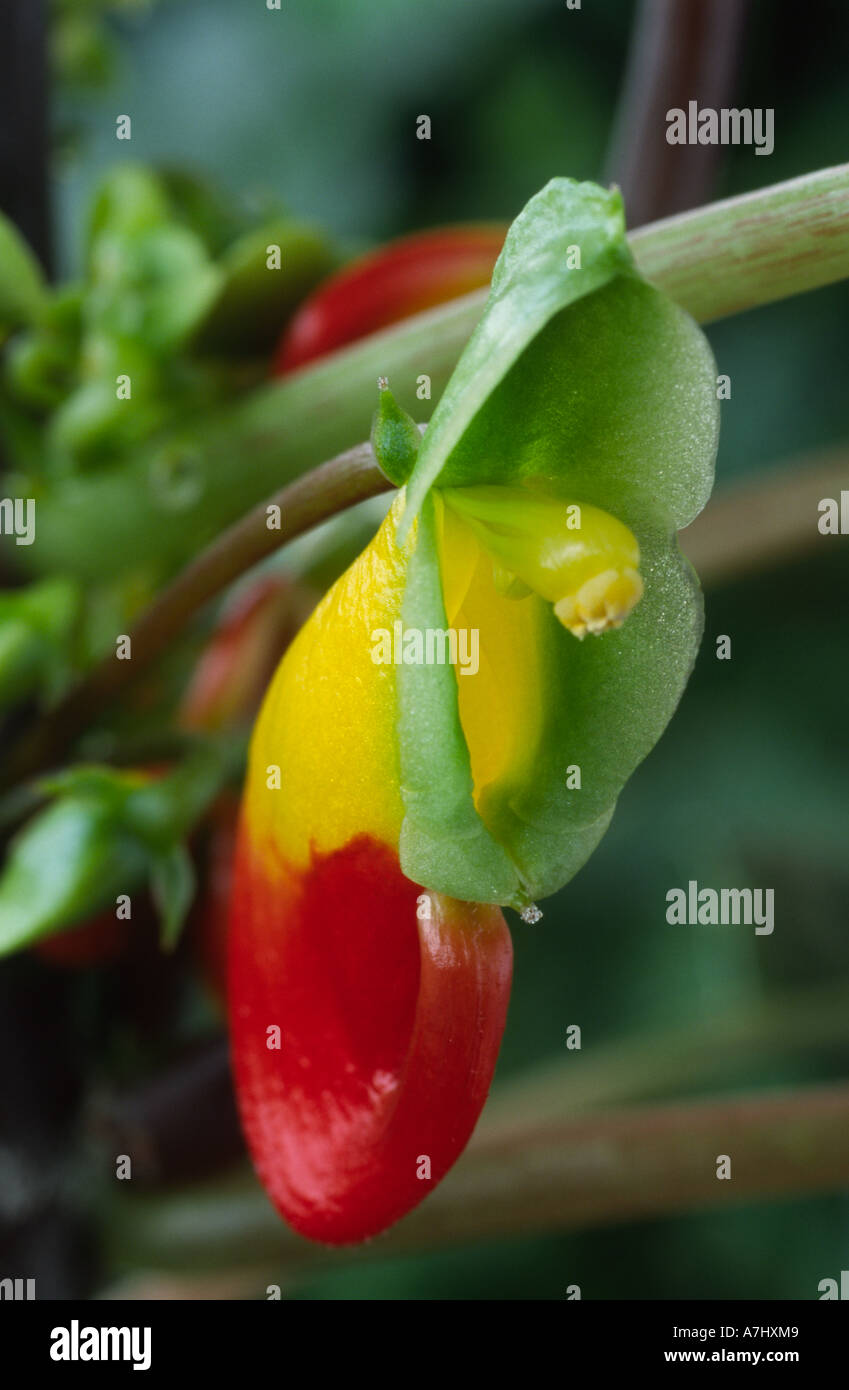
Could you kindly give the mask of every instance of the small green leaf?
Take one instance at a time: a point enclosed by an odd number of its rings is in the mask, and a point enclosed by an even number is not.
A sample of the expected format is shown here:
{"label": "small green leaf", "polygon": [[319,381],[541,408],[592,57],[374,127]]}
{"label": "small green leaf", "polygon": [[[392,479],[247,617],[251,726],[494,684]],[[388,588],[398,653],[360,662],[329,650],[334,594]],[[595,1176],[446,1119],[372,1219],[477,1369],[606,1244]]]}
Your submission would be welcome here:
{"label": "small green leaf", "polygon": [[151,888],[153,899],[160,917],[160,938],[163,949],[169,951],[174,949],[177,943],[195,892],[195,874],[190,854],[184,845],[180,844],[173,847],[169,852],[158,857],[154,862],[151,874]]}
{"label": "small green leaf", "polygon": [[130,234],[105,229],[93,243],[90,259],[91,286],[86,299],[85,311],[88,328],[103,335],[140,341],[154,354],[170,353],[181,345],[203,319],[218,294],[223,273],[210,260],[202,240],[187,228],[168,223]]}
{"label": "small green leaf", "polygon": [[160,778],[138,771],[121,771],[95,765],[78,765],[41,781],[40,790],[56,800],[33,816],[13,840],[0,876],[0,957],[46,936],[81,924],[113,904],[118,895],[132,892],[150,881],[163,914],[163,942],[170,946],[175,941],[192,895],[192,875],[183,839],[210,804],[231,768],[237,751],[206,744],[168,776]]}
{"label": "small green leaf", "polygon": [[93,253],[99,237],[105,232],[117,233],[124,236],[132,236],[168,222],[170,215],[169,200],[161,182],[153,172],[141,165],[127,162],[113,166],[98,186],[89,213],[87,244],[89,255]]}
{"label": "small green leaf", "polygon": [[40,779],[39,786],[43,793],[57,798],[74,797],[93,800],[116,816],[122,814],[129,799],[138,788],[146,786],[151,775],[133,770],[129,771],[119,770],[94,764],[79,764]]}
{"label": "small green leaf", "polygon": [[241,763],[243,752],[240,741],[236,738],[226,747],[213,742],[205,742],[169,774],[160,778],[146,778],[134,790],[126,805],[126,822],[139,837],[157,855],[168,851],[185,836],[211,804],[236,764]]}
{"label": "small green leaf", "polygon": [[0,879],[0,957],[57,931],[74,927],[113,904],[119,894],[133,891],[143,882],[149,861],[145,849],[121,827],[108,800],[89,794],[65,795],[35,816],[13,840]]}
{"label": "small green leaf", "polygon": [[10,329],[36,322],[45,308],[46,288],[42,271],[34,255],[7,217],[0,213],[0,342]]}
{"label": "small green leaf", "polygon": [[381,387],[379,405],[374,417],[371,435],[372,448],[379,466],[388,479],[401,487],[407,480],[414,467],[421,443],[421,435],[415,421],[397,403],[387,384]]}
{"label": "small green leaf", "polygon": [[196,172],[173,166],[159,166],[157,170],[157,177],[166,194],[175,217],[201,238],[212,255],[217,257],[246,229],[245,211],[239,200],[212,180],[199,176]]}
{"label": "small green leaf", "polygon": [[[535,338],[555,316],[608,283],[614,276],[633,273],[633,264],[627,244],[622,199],[618,191],[606,191],[594,184],[555,178],[531,200],[512,224],[494,271],[490,296],[483,316],[462,355],[431,420],[408,489],[408,505],[401,531],[403,536],[429,488],[439,480],[447,461],[477,414]],[[477,481],[491,481],[482,475]]]}
{"label": "small green leaf", "polygon": [[79,287],[73,284],[53,293],[46,300],[37,324],[28,332],[17,334],[8,347],[4,361],[4,374],[12,392],[19,400],[41,412],[55,408],[76,385],[79,361],[82,295]]}

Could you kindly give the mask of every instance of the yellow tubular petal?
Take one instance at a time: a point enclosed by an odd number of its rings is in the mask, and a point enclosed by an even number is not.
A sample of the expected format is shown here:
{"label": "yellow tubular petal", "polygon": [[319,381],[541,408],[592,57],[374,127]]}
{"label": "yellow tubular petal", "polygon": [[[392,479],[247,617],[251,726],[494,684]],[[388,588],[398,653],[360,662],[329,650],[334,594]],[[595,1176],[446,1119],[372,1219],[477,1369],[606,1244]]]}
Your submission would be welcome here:
{"label": "yellow tubular petal", "polygon": [[542,725],[544,690],[540,678],[537,627],[539,620],[538,599],[504,597],[496,587],[491,556],[479,545],[475,533],[452,507],[437,505],[443,590],[449,626],[480,632],[480,668],[474,676],[457,679],[460,720],[470,755],[476,805],[487,786],[533,759]]}
{"label": "yellow tubular petal", "polygon": [[[517,488],[485,486],[443,490],[437,494],[442,580],[449,625],[479,630],[480,669],[475,677],[457,682],[460,719],[470,755],[476,804],[486,819],[487,789],[519,783],[532,773],[544,734],[546,683],[541,637],[546,604],[551,604],[559,621],[578,638],[620,626],[642,596],[638,544],[631,531],[616,518],[595,507]],[[568,709],[559,714],[568,722]]]}
{"label": "yellow tubular petal", "polygon": [[[399,784],[396,718],[396,667],[373,662],[374,630],[391,628],[400,615],[406,549],[415,543],[415,532],[402,550],[395,544],[395,530],[404,503],[400,493],[376,537],[323,599],[286,654],[267,693],[252,740],[245,811],[252,841],[270,843],[294,867],[306,865],[312,849],[326,853],[347,843],[355,835],[368,834],[390,845],[397,845],[403,813]],[[269,766],[280,768],[280,790],[269,789]]]}

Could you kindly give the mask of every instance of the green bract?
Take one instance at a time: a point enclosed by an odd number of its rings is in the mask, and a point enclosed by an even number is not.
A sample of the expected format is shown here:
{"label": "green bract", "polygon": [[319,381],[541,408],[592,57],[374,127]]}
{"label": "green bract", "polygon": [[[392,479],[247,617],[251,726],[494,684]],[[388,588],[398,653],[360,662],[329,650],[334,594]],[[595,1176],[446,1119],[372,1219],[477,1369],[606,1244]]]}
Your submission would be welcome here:
{"label": "green bract", "polygon": [[[507,771],[474,794],[471,761],[460,715],[457,674],[451,666],[412,665],[400,667],[400,753],[406,820],[402,837],[402,867],[411,879],[459,898],[522,905],[556,890],[584,863],[609,823],[621,787],[661,734],[677,705],[695,658],[703,625],[699,582],[677,547],[676,533],[702,509],[711,490],[718,431],[715,364],[707,341],[692,319],[639,276],[629,255],[620,194],[568,180],[554,180],[533,199],[513,224],[495,271],[487,307],[432,417],[407,483],[404,532],[418,515],[418,537],[403,603],[404,628],[444,629],[447,624],[433,499],[441,489],[500,484],[600,508],[628,526],[639,542],[644,596],[620,629],[580,642],[556,619],[551,604],[534,594],[522,599],[533,634],[532,668],[524,674],[541,692],[542,714]],[[580,789],[570,788],[567,768],[580,767]],[[399,474],[397,455],[386,470]]]}

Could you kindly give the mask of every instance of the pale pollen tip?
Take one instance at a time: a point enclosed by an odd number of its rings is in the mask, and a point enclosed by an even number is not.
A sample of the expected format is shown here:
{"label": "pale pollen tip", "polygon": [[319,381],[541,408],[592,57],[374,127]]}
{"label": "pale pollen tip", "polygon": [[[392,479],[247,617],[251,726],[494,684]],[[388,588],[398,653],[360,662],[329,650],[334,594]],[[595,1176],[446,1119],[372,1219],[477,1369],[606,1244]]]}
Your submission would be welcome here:
{"label": "pale pollen tip", "polygon": [[531,925],[535,924],[541,920],[543,916],[542,910],[535,904],[531,904],[522,910],[520,914],[521,920],[527,924]]}

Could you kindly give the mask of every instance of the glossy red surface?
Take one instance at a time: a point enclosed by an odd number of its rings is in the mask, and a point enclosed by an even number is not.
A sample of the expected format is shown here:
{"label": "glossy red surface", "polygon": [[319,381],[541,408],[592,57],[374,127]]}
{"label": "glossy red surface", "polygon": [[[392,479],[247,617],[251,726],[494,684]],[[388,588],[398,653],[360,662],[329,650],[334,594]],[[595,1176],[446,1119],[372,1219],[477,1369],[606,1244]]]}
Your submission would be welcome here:
{"label": "glossy red surface", "polygon": [[506,234],[506,226],[482,225],[447,228],[416,234],[393,242],[343,268],[319,286],[300,306],[286,330],[275,357],[273,373],[281,376],[360,338],[430,307],[488,285]]}
{"label": "glossy red surface", "polygon": [[260,1178],[280,1213],[300,1233],[332,1245],[359,1241],[384,1229],[422,1200],[456,1160],[470,1136],[488,1093],[505,1023],[512,971],[512,945],[505,920],[497,907],[463,904],[428,893],[430,919],[420,920],[421,891],[402,874],[394,851],[365,837],[313,863],[303,876],[284,872],[276,889],[265,878],[263,862],[242,835],[237,855],[229,945],[229,989],[233,1061],[243,1126]]}

